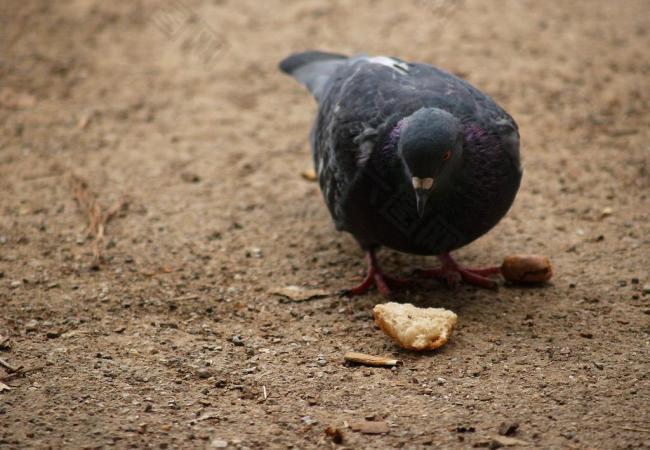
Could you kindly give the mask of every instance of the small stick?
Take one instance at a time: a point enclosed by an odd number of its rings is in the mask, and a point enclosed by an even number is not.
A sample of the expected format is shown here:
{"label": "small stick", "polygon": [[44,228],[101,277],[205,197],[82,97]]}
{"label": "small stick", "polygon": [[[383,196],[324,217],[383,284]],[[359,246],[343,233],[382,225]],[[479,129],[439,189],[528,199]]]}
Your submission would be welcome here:
{"label": "small stick", "polygon": [[263,385],[263,397],[265,401],[267,398],[267,392],[266,387],[267,386]]}
{"label": "small stick", "polygon": [[173,298],[173,300],[178,301],[189,300],[193,300],[198,299],[201,297],[199,295],[195,294],[188,294],[190,295],[181,296]]}
{"label": "small stick", "polygon": [[43,365],[42,366],[38,366],[30,368],[20,368],[21,370],[17,372],[12,373],[2,378],[0,378],[0,381],[4,382],[5,381],[9,381],[20,376],[24,376],[28,373],[38,371],[43,369],[47,366]]}
{"label": "small stick", "polygon": [[74,194],[80,208],[86,213],[88,221],[87,234],[94,239],[91,245],[93,259],[91,265],[92,268],[98,268],[101,261],[101,253],[104,246],[105,228],[108,223],[122,210],[128,205],[127,199],[123,198],[115,202],[103,213],[101,206],[93,194],[89,191],[87,182],[79,177],[73,176],[71,181]]}
{"label": "small stick", "polygon": [[349,352],[344,355],[344,359],[349,362],[361,364],[371,366],[395,366],[401,364],[400,360],[378,356],[371,355],[355,352]]}
{"label": "small stick", "polygon": [[1,358],[0,359],[0,366],[4,367],[9,373],[17,373],[21,371],[23,367],[24,366],[14,367],[5,360]]}
{"label": "small stick", "polygon": [[650,429],[641,428],[631,427],[619,426],[618,428],[629,431],[633,431],[640,432],[650,433]]}

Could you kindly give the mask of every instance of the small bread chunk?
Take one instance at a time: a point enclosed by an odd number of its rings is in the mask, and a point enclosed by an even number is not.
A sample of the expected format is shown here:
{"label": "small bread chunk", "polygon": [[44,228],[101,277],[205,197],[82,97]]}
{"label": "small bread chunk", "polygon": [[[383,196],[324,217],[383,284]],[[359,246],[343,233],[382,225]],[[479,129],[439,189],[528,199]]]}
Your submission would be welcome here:
{"label": "small bread chunk", "polygon": [[396,341],[402,348],[413,350],[432,350],[440,347],[447,342],[457,321],[457,316],[454,312],[440,308],[418,308],[411,304],[390,303],[379,304],[374,307],[374,319],[377,324],[385,333]]}
{"label": "small bread chunk", "polygon": [[550,280],[553,274],[553,270],[549,258],[545,256],[537,255],[513,255],[505,258],[501,267],[501,271],[504,278],[509,281],[515,283],[542,283]]}

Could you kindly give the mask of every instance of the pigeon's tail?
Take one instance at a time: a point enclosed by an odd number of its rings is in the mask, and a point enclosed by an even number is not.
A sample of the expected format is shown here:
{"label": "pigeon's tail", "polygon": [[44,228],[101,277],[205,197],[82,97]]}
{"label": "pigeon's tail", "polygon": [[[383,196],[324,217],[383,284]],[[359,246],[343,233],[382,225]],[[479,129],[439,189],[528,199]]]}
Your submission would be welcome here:
{"label": "pigeon's tail", "polygon": [[346,55],[316,51],[305,52],[294,54],[281,61],[279,65],[280,70],[292,76],[302,84],[319,100],[330,77],[341,65],[345,64],[348,59]]}

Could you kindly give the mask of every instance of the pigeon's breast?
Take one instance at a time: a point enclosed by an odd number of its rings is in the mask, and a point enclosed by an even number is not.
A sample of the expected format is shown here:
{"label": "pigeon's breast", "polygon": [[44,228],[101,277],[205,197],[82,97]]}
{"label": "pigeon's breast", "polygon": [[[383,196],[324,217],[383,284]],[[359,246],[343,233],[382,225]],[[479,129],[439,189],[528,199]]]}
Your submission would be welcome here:
{"label": "pigeon's breast", "polygon": [[432,198],[433,202],[426,215],[422,219],[418,215],[412,186],[406,180],[396,185],[388,182],[378,174],[368,171],[359,178],[351,190],[343,206],[345,211],[346,223],[345,229],[353,234],[363,245],[382,245],[402,252],[427,255],[434,255],[460,247],[467,242],[468,238],[458,231],[450,221],[444,198]]}
{"label": "pigeon's breast", "polygon": [[466,150],[463,165],[449,185],[432,193],[424,216],[419,218],[413,189],[406,177],[374,160],[370,161],[354,184],[342,206],[347,219],[345,229],[353,234],[362,242],[382,245],[399,251],[416,254],[433,255],[451,251],[468,244],[493,228],[506,213],[512,204],[519,187],[521,176],[518,160],[512,160],[511,151],[501,145],[495,136],[472,129],[473,134]]}

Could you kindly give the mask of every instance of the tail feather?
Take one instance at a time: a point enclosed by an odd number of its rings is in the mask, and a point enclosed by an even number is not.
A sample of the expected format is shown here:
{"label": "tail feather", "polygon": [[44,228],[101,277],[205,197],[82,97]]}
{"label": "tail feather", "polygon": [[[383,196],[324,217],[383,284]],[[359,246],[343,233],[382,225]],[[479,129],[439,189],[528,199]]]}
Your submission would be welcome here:
{"label": "tail feather", "polygon": [[307,52],[296,53],[286,58],[280,62],[279,66],[282,71],[287,74],[292,75],[294,71],[304,66],[315,62],[333,60],[347,59],[347,56],[341,54],[318,51],[305,51]]}
{"label": "tail feather", "polygon": [[280,62],[279,67],[281,71],[292,76],[302,84],[319,100],[327,81],[337,68],[347,60],[347,56],[339,54],[317,51],[308,51],[289,56]]}

